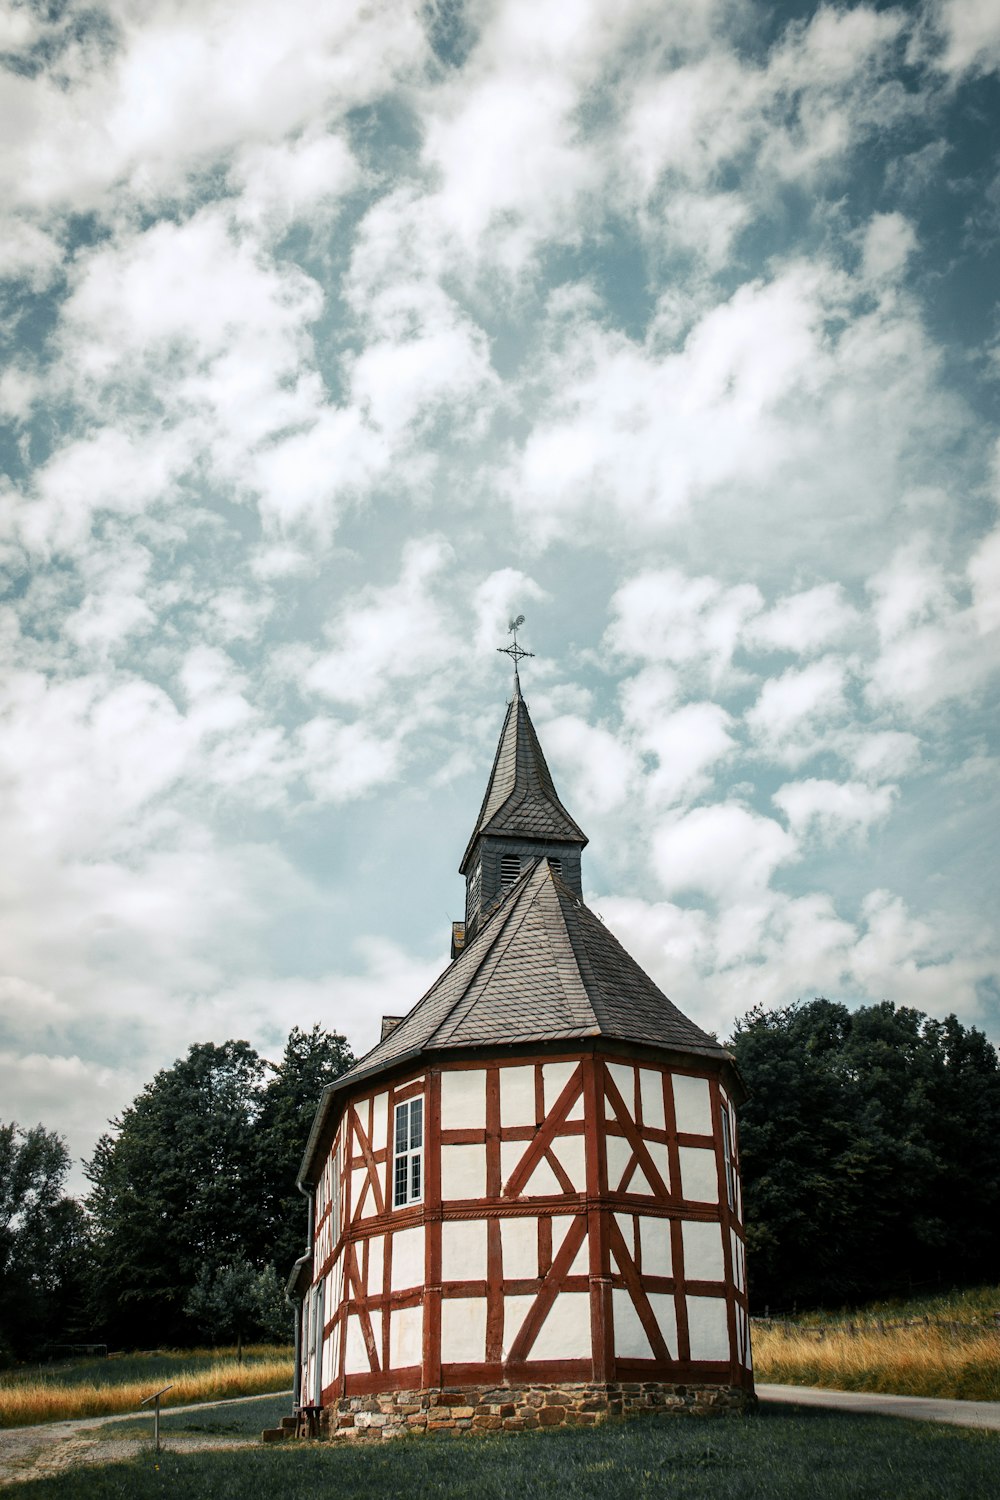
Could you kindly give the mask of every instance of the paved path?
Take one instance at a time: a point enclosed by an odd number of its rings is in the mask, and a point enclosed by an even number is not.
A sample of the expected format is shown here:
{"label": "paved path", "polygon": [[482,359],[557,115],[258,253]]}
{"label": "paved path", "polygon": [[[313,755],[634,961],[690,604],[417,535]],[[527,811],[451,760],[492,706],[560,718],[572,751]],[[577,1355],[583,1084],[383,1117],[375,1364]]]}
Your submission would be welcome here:
{"label": "paved path", "polygon": [[[40,1478],[82,1463],[102,1463],[134,1456],[151,1448],[152,1424],[151,1408],[106,1416],[89,1416],[66,1421],[0,1429],[0,1485],[20,1480]],[[260,1445],[259,1435],[235,1436],[179,1433],[172,1431],[168,1420],[161,1423],[161,1442],[172,1451],[188,1451],[197,1448],[228,1448]],[[161,1419],[287,1396],[291,1410],[291,1390],[161,1409]],[[114,1425],[138,1419],[146,1421],[149,1427],[149,1437],[114,1438]]]}
{"label": "paved path", "polygon": [[755,1390],[762,1401],[788,1403],[886,1415],[893,1415],[964,1426],[1000,1430],[1000,1402],[968,1401],[862,1392],[848,1392],[822,1388],[758,1383]]}

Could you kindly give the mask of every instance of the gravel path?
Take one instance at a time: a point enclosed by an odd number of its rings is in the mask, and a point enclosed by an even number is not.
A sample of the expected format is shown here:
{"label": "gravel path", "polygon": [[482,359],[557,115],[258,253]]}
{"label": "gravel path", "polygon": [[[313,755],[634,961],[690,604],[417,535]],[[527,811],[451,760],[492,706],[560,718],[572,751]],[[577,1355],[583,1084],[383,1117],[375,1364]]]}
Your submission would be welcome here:
{"label": "gravel path", "polygon": [[[94,1416],[32,1426],[0,1429],[0,1486],[19,1480],[41,1478],[79,1464],[104,1463],[125,1459],[150,1451],[153,1424],[149,1408],[107,1417]],[[226,1449],[260,1445],[259,1435],[233,1436],[175,1433],[161,1423],[161,1446],[176,1451],[217,1448]],[[284,1395],[291,1396],[290,1391],[168,1408],[160,1415],[169,1417],[271,1400]],[[134,1421],[138,1418],[148,1423],[150,1436],[146,1438],[113,1436],[115,1424]]]}
{"label": "gravel path", "polygon": [[788,1403],[903,1417],[1000,1431],[1000,1402],[968,1401],[862,1392],[848,1392],[822,1388],[787,1385],[756,1384],[756,1393],[762,1401]]}

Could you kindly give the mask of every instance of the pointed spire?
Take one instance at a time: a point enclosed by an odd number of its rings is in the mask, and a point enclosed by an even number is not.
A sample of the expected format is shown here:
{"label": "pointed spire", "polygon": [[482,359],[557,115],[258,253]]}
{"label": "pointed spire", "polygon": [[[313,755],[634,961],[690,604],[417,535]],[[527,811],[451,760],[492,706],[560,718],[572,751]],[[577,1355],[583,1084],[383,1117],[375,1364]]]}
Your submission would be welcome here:
{"label": "pointed spire", "polygon": [[460,867],[464,875],[478,839],[485,835],[571,844],[581,849],[589,841],[560,801],[525,702],[520,692],[520,684],[515,670],[515,695],[508,707],[487,789],[478,818]]}

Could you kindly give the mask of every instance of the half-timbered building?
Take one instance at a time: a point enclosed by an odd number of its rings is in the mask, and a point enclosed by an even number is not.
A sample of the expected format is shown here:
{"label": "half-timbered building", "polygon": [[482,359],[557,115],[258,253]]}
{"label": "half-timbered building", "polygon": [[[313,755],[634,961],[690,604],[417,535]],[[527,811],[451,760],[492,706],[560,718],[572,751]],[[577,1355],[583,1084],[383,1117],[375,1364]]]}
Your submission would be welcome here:
{"label": "half-timbered building", "polygon": [[516,679],[483,803],[460,868],[466,880],[466,922],[456,925],[451,965],[404,1017],[386,1019],[378,1045],[324,1092],[305,1152],[299,1186],[309,1201],[309,1244],[290,1282],[299,1302],[297,1398],[301,1406],[322,1409],[326,1426],[371,1436],[424,1426],[524,1426],[596,1418],[638,1405],[667,1410],[740,1408],[753,1398],[735,1106],[742,1090],[730,1055],[666,997],[582,900],[581,860],[587,839],[560,801]]}

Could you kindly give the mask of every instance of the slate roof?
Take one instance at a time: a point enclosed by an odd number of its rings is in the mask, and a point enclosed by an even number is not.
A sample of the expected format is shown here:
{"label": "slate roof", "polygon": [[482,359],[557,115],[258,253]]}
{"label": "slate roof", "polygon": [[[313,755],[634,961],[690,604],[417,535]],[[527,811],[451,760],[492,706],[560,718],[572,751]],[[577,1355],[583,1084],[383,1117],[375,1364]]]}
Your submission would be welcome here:
{"label": "slate roof", "polygon": [[516,678],[515,695],[508,708],[483,804],[460,866],[460,873],[465,873],[476,842],[481,834],[504,835],[549,841],[558,840],[585,846],[588,839],[561,803]]}
{"label": "slate roof", "polygon": [[418,1053],[603,1037],[729,1060],[730,1053],[680,1012],[620,944],[598,916],[583,904],[552,870],[548,858],[542,856],[529,865],[464,952],[455,959],[410,1013],[333,1087],[339,1089]]}

